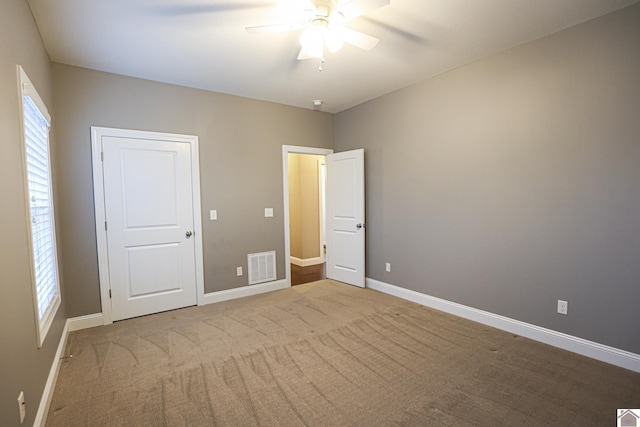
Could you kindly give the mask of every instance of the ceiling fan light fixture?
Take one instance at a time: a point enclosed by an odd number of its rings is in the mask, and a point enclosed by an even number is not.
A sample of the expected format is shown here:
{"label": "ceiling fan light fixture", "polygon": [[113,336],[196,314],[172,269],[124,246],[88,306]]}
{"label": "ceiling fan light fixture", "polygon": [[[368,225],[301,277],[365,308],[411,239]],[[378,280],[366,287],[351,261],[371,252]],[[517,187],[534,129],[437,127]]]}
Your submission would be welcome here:
{"label": "ceiling fan light fixture", "polygon": [[341,25],[331,25],[324,31],[324,41],[326,45],[328,50],[332,53],[334,53],[341,49],[344,44],[344,27]]}
{"label": "ceiling fan light fixture", "polygon": [[302,60],[317,58],[324,62],[324,55],[325,47],[331,54],[339,51],[342,47],[346,43],[367,51],[372,49],[378,43],[379,39],[349,28],[347,23],[355,18],[371,11],[390,4],[390,0],[280,0],[289,2],[296,5],[295,10],[299,10],[301,19],[291,18],[288,23],[245,27],[246,31],[251,34],[259,34],[303,30],[298,39],[301,46],[297,59]]}
{"label": "ceiling fan light fixture", "polygon": [[308,56],[316,58],[322,58],[324,47],[324,39],[323,34],[325,30],[324,26],[321,21],[316,21],[301,33],[299,40],[301,46],[306,52]]}

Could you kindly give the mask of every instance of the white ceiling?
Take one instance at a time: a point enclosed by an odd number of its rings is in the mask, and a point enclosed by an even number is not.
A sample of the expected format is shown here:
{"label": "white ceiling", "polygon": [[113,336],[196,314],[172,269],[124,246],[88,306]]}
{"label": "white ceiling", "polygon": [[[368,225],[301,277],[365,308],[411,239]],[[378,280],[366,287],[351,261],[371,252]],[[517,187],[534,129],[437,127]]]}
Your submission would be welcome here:
{"label": "white ceiling", "polygon": [[322,110],[334,113],[429,77],[633,4],[639,0],[391,0],[391,4],[351,21],[350,27],[381,39],[380,43],[368,53],[347,44],[336,54],[326,54],[323,72],[318,72],[318,60],[297,61],[299,32],[259,35],[248,35],[243,27],[279,23],[283,21],[277,1],[203,0],[28,0],[52,61],[103,71],[312,109],[312,99],[323,99]]}

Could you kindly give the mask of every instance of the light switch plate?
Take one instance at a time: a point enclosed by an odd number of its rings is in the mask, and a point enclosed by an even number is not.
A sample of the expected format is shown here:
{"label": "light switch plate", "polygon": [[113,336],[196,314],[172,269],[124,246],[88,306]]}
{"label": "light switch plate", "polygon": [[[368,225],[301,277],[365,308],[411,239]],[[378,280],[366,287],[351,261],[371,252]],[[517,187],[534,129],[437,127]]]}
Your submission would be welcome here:
{"label": "light switch plate", "polygon": [[265,209],[264,213],[265,217],[273,217],[273,208],[265,208]]}
{"label": "light switch plate", "polygon": [[242,276],[243,274],[243,270],[242,266],[238,266],[240,267],[237,267],[237,276]]}
{"label": "light switch plate", "polygon": [[217,220],[217,210],[210,210],[210,220]]}

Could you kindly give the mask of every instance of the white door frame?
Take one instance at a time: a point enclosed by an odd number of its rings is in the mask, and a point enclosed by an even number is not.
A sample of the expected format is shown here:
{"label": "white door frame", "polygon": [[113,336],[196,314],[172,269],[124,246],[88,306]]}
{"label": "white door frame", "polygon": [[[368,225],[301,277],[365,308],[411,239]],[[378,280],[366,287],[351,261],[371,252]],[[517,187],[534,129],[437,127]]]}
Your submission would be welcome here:
{"label": "white door frame", "polygon": [[288,166],[288,154],[290,153],[316,155],[323,155],[325,156],[334,152],[334,149],[327,149],[310,147],[283,145],[282,150],[283,155],[282,159],[283,169],[283,196],[284,204],[283,208],[284,216],[285,259],[285,279],[287,287],[291,287],[291,276],[290,253],[290,229],[289,206],[289,189]]}
{"label": "white door frame", "polygon": [[191,181],[193,193],[193,217],[196,275],[196,286],[197,304],[201,306],[204,302],[204,280],[200,186],[199,158],[198,137],[194,135],[184,135],[145,131],[99,127],[91,126],[91,136],[94,202],[100,290],[102,313],[102,320],[104,325],[113,323],[110,294],[110,281],[108,265],[107,238],[105,227],[106,220],[104,194],[104,187],[101,142],[103,137],[114,137],[170,141],[188,143],[190,147],[192,166],[192,174]]}
{"label": "white door frame", "polygon": [[326,234],[322,231],[326,232],[326,197],[322,197],[326,194],[326,158],[318,160],[317,164],[318,170],[318,179],[319,183],[318,187],[319,203],[319,232],[320,258],[323,264],[326,260],[325,254]]}

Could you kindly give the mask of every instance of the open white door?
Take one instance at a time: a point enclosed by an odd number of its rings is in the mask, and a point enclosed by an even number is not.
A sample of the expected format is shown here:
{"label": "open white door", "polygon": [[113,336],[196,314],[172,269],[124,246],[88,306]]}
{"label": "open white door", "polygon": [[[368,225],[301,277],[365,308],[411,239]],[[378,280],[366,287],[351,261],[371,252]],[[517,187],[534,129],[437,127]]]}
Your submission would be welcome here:
{"label": "open white door", "polygon": [[101,150],[106,238],[108,265],[100,265],[108,270],[112,321],[193,305],[197,303],[196,242],[200,243],[195,234],[194,193],[192,182],[192,149],[190,141],[182,141],[156,133],[144,133],[137,131],[113,130],[117,135],[111,136],[109,130],[97,129],[96,148]]}
{"label": "open white door", "polygon": [[328,278],[360,287],[365,287],[365,235],[364,220],[365,216],[364,185],[364,149],[350,151],[326,155],[327,175],[326,208],[327,247],[326,270]]}

